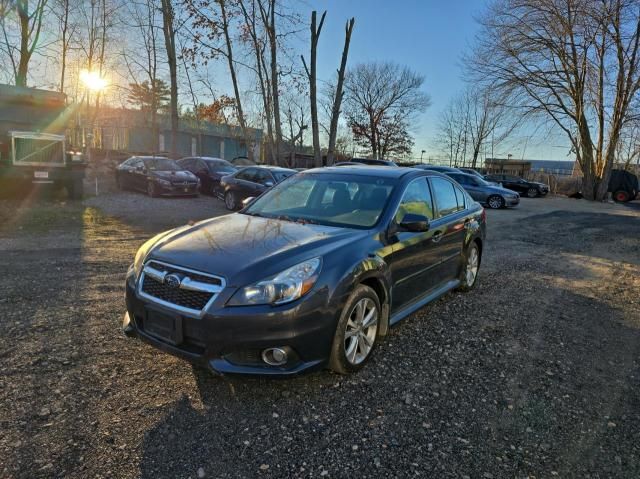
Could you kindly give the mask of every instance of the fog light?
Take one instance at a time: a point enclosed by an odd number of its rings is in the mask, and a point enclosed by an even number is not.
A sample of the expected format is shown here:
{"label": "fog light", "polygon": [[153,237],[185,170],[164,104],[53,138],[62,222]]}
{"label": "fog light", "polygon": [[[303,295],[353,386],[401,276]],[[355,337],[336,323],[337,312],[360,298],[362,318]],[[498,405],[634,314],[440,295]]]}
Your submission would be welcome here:
{"label": "fog light", "polygon": [[272,366],[279,366],[285,364],[287,361],[287,353],[283,349],[279,348],[271,348],[263,350],[262,354],[262,358],[264,362]]}

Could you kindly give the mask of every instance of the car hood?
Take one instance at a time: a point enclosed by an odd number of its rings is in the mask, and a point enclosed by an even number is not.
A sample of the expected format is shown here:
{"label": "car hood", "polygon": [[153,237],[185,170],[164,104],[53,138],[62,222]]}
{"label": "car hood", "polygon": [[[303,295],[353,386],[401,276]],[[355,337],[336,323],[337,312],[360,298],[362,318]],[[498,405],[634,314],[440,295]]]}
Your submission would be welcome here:
{"label": "car hood", "polygon": [[298,223],[274,219],[263,218],[236,213],[201,222],[189,227],[178,228],[161,237],[147,255],[147,259],[154,259],[168,263],[224,277],[230,286],[237,286],[266,278],[304,260],[319,256],[357,240],[368,234],[366,231]]}
{"label": "car hood", "polygon": [[173,181],[183,181],[194,180],[196,177],[191,172],[183,170],[177,171],[165,171],[155,170],[150,172],[152,176],[163,179]]}

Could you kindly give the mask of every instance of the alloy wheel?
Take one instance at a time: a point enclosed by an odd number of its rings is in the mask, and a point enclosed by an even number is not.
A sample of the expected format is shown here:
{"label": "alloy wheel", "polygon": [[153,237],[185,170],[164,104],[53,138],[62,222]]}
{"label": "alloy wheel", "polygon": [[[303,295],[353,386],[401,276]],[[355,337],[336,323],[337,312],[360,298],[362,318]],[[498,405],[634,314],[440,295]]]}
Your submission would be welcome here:
{"label": "alloy wheel", "polygon": [[363,362],[370,353],[374,345],[376,339],[378,327],[378,310],[374,301],[369,298],[362,298],[354,306],[349,316],[346,326],[344,346],[345,354],[347,361],[353,365],[357,365]]}
{"label": "alloy wheel", "polygon": [[503,205],[503,200],[501,197],[497,196],[491,196],[488,201],[488,204],[490,208],[494,209],[498,209],[502,207]]}
{"label": "alloy wheel", "polygon": [[529,198],[533,198],[537,196],[538,194],[538,192],[536,188],[529,188],[527,191],[527,195]]}
{"label": "alloy wheel", "polygon": [[467,287],[472,287],[476,280],[478,274],[479,264],[479,255],[477,246],[473,245],[470,249],[468,254],[465,275],[465,279]]}
{"label": "alloy wheel", "polygon": [[233,193],[234,192],[227,192],[225,195],[225,203],[226,207],[230,210],[234,210],[236,205],[235,197]]}

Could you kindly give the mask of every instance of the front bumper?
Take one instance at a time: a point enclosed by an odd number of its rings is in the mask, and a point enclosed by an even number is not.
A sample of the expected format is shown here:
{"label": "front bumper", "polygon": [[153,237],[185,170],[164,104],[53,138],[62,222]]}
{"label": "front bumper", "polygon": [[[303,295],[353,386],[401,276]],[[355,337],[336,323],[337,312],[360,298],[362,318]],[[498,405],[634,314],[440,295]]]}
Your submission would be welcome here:
{"label": "front bumper", "polygon": [[177,185],[166,185],[156,182],[155,185],[156,185],[157,193],[162,196],[190,196],[197,195],[199,192],[198,184],[196,183],[184,185],[185,184]]}
{"label": "front bumper", "polygon": [[[317,292],[287,305],[275,307],[269,306],[225,307],[217,302],[223,303],[227,299],[218,297],[201,317],[197,318],[182,315],[174,310],[139,297],[131,278],[126,285],[126,299],[127,311],[124,316],[122,328],[127,337],[136,337],[163,351],[204,367],[215,373],[269,376],[289,376],[324,367],[328,360],[338,318],[333,307],[328,309],[325,292]],[[180,331],[169,340],[151,332],[147,328],[160,318],[172,318],[175,329]],[[285,349],[288,353],[287,362],[281,366],[270,366],[262,360],[261,353],[264,349],[275,347]]]}
{"label": "front bumper", "polygon": [[507,197],[505,197],[505,205],[508,207],[513,207],[519,205],[520,201],[520,197],[511,198]]}

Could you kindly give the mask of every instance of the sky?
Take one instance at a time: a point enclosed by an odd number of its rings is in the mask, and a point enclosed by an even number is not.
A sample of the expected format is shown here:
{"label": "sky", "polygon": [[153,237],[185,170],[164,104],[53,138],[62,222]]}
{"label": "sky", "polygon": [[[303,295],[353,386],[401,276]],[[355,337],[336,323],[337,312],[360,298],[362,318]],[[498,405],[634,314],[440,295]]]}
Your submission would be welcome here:
{"label": "sky", "polygon": [[[431,97],[431,106],[419,118],[415,133],[414,155],[419,157],[422,150],[426,150],[424,158],[438,155],[434,142],[439,114],[451,99],[465,87],[460,61],[463,54],[472,43],[480,28],[475,19],[485,8],[487,0],[305,0],[302,5],[308,16],[314,8],[320,13],[327,9],[327,15],[318,46],[318,64],[319,78],[329,79],[338,67],[344,40],[344,24],[351,16],[356,18],[349,54],[349,64],[353,65],[361,62],[390,60],[407,66],[425,76],[424,91]],[[568,152],[563,138],[559,136],[550,138],[541,135],[530,137],[531,133],[523,132],[509,144],[503,146],[495,152],[495,156],[512,154],[514,158],[565,160]]]}

